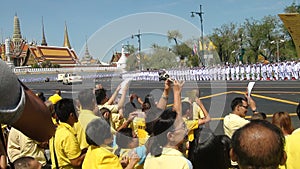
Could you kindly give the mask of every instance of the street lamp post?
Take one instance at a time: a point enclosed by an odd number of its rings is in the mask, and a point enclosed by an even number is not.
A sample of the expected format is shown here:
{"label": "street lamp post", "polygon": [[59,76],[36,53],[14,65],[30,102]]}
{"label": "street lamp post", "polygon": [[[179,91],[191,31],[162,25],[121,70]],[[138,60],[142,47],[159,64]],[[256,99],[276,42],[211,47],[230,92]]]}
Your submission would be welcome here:
{"label": "street lamp post", "polygon": [[201,49],[202,47],[201,55],[203,56],[199,56],[199,63],[201,63],[203,67],[204,63],[203,64],[204,59],[204,46],[203,31],[203,19],[202,15],[205,13],[202,11],[202,5],[200,5],[200,10],[201,11],[197,12],[192,11],[191,13],[191,17],[194,17],[195,15],[195,14],[199,16],[200,18],[201,35]]}
{"label": "street lamp post", "polygon": [[139,38],[138,39],[138,52],[139,60],[138,58],[139,66],[139,70],[142,70],[143,69],[142,64],[142,57],[140,53],[141,53],[141,35],[140,30],[138,30],[138,34],[136,34],[132,35],[132,39],[135,37]]}
{"label": "street lamp post", "polygon": [[280,61],[279,56],[280,58],[279,54],[280,56],[279,49],[279,43],[282,43],[286,41],[282,39],[278,40],[274,41],[274,40],[269,43],[274,44],[276,43],[277,53],[276,51],[277,55],[277,62],[279,62]]}

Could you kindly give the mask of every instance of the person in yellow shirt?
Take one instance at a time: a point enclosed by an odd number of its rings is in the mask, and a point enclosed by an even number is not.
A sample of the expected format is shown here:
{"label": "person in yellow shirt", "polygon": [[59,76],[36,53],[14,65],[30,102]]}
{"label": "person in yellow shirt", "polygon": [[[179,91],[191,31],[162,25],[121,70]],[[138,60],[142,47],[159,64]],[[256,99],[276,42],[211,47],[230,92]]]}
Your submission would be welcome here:
{"label": "person in yellow shirt", "polygon": [[[86,136],[87,142],[90,146],[89,147],[82,165],[82,169],[121,169],[123,168],[120,161],[117,156],[112,153],[110,149],[110,146],[112,142],[112,135],[111,131],[110,126],[104,119],[99,118],[93,120],[87,125],[86,130]],[[135,163],[136,164],[138,160],[135,155],[130,161],[127,166],[126,169],[130,169],[134,167]]]}
{"label": "person in yellow shirt", "polygon": [[146,148],[144,145],[138,147],[139,143],[137,142],[139,141],[134,131],[130,128],[123,128],[116,133],[116,138],[117,148],[114,152],[119,158],[120,161],[125,158],[129,158],[133,152],[138,154],[140,161],[139,159],[138,164],[136,164],[134,168],[137,169],[141,169],[143,168],[143,164],[146,156]]}
{"label": "person in yellow shirt", "polygon": [[187,129],[185,124],[182,118],[181,103],[181,91],[183,84],[177,81],[178,80],[173,80],[173,86],[174,102],[173,109],[170,108],[165,110],[159,117],[155,123],[153,127],[153,135],[151,139],[153,141],[150,147],[150,153],[146,158],[144,165],[144,169],[170,168],[175,169],[191,169],[192,165],[190,161],[186,158],[185,158],[183,154],[180,150],[180,148],[184,142],[185,137],[187,134]]}
{"label": "person in yellow shirt", "polygon": [[55,136],[51,138],[49,142],[49,147],[51,156],[52,168],[71,169],[75,169],[80,168],[82,163],[85,156],[85,153],[81,151],[79,143],[75,135],[76,134],[73,128],[74,123],[78,121],[75,109],[74,102],[72,99],[65,98],[57,102],[56,109],[56,113],[59,120],[59,124],[56,130]]}
{"label": "person in yellow shirt", "polygon": [[[183,119],[185,122],[187,126],[188,130],[188,141],[190,142],[194,140],[194,130],[198,128],[199,128],[199,126],[209,122],[210,121],[210,117],[206,110],[204,111],[205,113],[204,117],[199,119],[194,119],[193,116],[193,106],[190,102],[186,101],[183,101],[182,104],[182,115]],[[197,98],[196,98],[196,99],[200,100]]]}
{"label": "person in yellow shirt", "polygon": [[[121,111],[120,111],[124,105],[126,97],[126,93],[128,89],[128,85],[127,83],[123,89],[121,89],[121,84],[120,84],[113,93],[111,97],[109,98],[107,95],[107,91],[101,85],[101,88],[97,88],[94,92],[95,92],[96,100],[99,110],[103,108],[105,108],[109,109],[112,114],[111,116],[112,122],[113,124],[110,126],[114,127],[114,130],[118,130],[117,129],[122,123],[123,116]],[[115,101],[117,98],[119,91],[121,94],[121,96],[116,105]]]}
{"label": "person in yellow shirt", "polygon": [[54,91],[56,92],[51,96],[47,99],[53,103],[51,104],[56,104],[58,101],[62,99],[61,94],[61,90],[58,89]]}
{"label": "person in yellow shirt", "polygon": [[[299,144],[300,136],[300,127],[292,132],[292,134],[287,137],[286,138],[286,142],[285,149],[287,154],[287,158],[286,165],[283,167],[281,168],[294,169],[299,169],[300,167],[300,162],[299,164],[300,156],[300,148]],[[300,121],[300,102],[297,107],[296,112],[298,116],[298,117]]]}
{"label": "person in yellow shirt", "polygon": [[99,111],[96,104],[95,96],[92,89],[85,89],[81,91],[80,91],[78,95],[78,101],[79,99],[81,109],[80,109],[78,118],[78,122],[74,124],[74,128],[76,132],[78,141],[79,141],[80,146],[81,150],[86,150],[88,146],[88,143],[86,142],[85,131],[86,127],[90,121],[91,121],[96,118],[100,118],[100,117],[96,115],[99,114]]}
{"label": "person in yellow shirt", "polygon": [[42,165],[46,165],[46,161],[44,149],[39,146],[40,143],[39,143],[32,139],[28,137],[18,130],[14,128],[11,128],[10,133],[9,131],[7,150],[8,156],[12,162],[21,157],[28,156],[32,157],[39,161]]}

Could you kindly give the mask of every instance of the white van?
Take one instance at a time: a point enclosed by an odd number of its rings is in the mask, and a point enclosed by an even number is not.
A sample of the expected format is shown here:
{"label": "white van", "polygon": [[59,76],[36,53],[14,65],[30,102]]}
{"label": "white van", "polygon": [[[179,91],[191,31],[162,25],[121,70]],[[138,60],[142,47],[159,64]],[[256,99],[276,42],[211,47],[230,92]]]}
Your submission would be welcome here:
{"label": "white van", "polygon": [[63,77],[63,84],[69,84],[80,83],[81,85],[82,81],[82,77],[78,75],[77,75],[74,73],[66,73]]}
{"label": "white van", "polygon": [[61,73],[63,74],[58,74],[57,77],[57,82],[62,82],[63,80],[64,75],[65,77],[65,73]]}

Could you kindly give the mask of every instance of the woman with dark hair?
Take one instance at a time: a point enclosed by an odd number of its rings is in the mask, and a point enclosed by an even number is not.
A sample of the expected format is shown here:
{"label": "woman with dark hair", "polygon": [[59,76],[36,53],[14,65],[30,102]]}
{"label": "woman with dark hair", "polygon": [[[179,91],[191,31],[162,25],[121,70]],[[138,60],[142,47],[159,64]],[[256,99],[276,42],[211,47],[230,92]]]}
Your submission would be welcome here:
{"label": "woman with dark hair", "polygon": [[[153,128],[153,142],[150,149],[150,155],[147,156],[144,167],[146,169],[159,168],[157,167],[166,168],[170,168],[187,169],[192,168],[191,162],[183,156],[183,154],[179,150],[182,146],[184,139],[187,134],[187,129],[184,122],[181,118],[177,118],[177,112],[170,109],[166,109],[158,119],[155,124]],[[173,162],[176,161],[176,163]]]}
{"label": "woman with dark hair", "polygon": [[169,168],[176,169],[191,169],[192,165],[190,161],[184,157],[180,150],[182,147],[184,141],[187,134],[187,129],[185,124],[182,118],[181,109],[181,90],[184,83],[180,83],[176,80],[173,81],[174,104],[173,109],[166,109],[158,118],[153,126],[153,131],[151,139],[150,154],[146,158],[144,166],[145,169]]}
{"label": "woman with dark hair", "polygon": [[229,155],[230,147],[230,139],[228,136],[224,135],[214,135],[214,134],[210,129],[206,128],[200,128],[196,130],[195,129],[194,135],[195,133],[195,138],[190,144],[190,148],[188,154],[188,158],[192,163],[193,167],[197,169],[199,168],[204,169],[228,169],[230,166],[230,159]]}

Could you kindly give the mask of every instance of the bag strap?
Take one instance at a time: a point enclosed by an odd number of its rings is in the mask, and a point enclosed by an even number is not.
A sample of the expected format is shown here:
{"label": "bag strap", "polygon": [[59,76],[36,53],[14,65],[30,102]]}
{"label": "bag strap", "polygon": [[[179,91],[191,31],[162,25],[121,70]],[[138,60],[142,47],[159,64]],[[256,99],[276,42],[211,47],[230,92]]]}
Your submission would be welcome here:
{"label": "bag strap", "polygon": [[55,141],[55,137],[53,135],[53,150],[54,154],[55,164],[56,169],[59,169],[58,159],[57,158],[55,150],[55,143],[54,145]]}
{"label": "bag strap", "polygon": [[6,157],[7,157],[7,159],[11,169],[14,169],[14,165],[13,164],[8,156],[7,151],[7,146],[5,142],[4,136],[2,130],[2,126],[1,128],[0,135],[2,144],[4,148]]}

